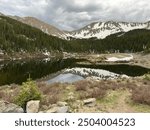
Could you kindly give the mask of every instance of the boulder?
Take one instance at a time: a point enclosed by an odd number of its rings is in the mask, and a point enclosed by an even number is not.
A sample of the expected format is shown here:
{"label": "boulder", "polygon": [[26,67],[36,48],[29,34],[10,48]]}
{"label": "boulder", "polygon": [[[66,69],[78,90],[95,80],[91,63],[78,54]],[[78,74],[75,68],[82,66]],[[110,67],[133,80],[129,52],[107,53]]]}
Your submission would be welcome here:
{"label": "boulder", "polygon": [[46,113],[67,113],[69,111],[69,107],[68,106],[65,106],[61,107],[54,107],[46,111]]}
{"label": "boulder", "polygon": [[58,113],[67,113],[69,111],[69,107],[68,106],[64,106],[62,107],[58,107],[57,112]]}
{"label": "boulder", "polygon": [[94,98],[90,98],[88,99],[87,99],[83,101],[84,105],[91,107],[95,106],[96,104],[96,99]]}
{"label": "boulder", "polygon": [[0,113],[24,113],[24,112],[23,108],[22,108],[19,106],[15,104],[7,102],[2,100],[1,102],[0,100]]}
{"label": "boulder", "polygon": [[38,100],[32,100],[28,102],[27,103],[26,108],[26,112],[29,113],[37,113],[39,111],[40,101]]}

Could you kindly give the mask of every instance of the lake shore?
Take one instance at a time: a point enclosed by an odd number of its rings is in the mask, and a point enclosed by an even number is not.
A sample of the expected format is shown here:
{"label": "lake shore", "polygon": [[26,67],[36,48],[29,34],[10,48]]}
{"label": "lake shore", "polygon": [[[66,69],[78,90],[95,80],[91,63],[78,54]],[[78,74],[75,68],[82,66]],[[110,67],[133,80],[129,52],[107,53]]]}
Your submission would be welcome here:
{"label": "lake shore", "polygon": [[[82,58],[86,60],[87,61],[81,62],[77,63],[79,64],[94,65],[94,64],[97,65],[107,65],[105,64],[109,65],[124,64],[131,65],[135,65],[143,67],[148,68],[150,69],[150,54],[136,53],[129,54],[127,53],[113,53],[111,54],[73,54],[72,53],[73,57],[78,58]],[[130,57],[130,55],[133,56],[133,59],[127,60],[110,61],[110,62],[106,60],[112,57],[118,58],[118,59],[120,58],[121,59]]]}
{"label": "lake shore", "polygon": [[[150,69],[150,60],[147,59],[150,59],[150,54],[136,53],[129,54],[127,53],[119,53],[105,54],[101,54],[77,53],[69,53],[65,52],[63,53],[55,53],[52,55],[47,55],[40,53],[32,53],[34,54],[28,53],[24,53],[22,54],[18,53],[10,55],[0,55],[0,61],[7,60],[22,60],[31,59],[35,59],[58,58],[66,59],[69,58],[81,59],[85,59],[87,61],[82,62],[78,62],[78,64],[95,65],[93,64],[100,65],[111,65],[122,64],[135,65],[143,67],[148,68]],[[130,56],[131,54],[133,57],[134,58],[129,60],[123,61],[124,60],[112,61],[108,61],[106,60],[112,57],[114,58],[114,57],[119,59],[120,58],[126,58]]]}

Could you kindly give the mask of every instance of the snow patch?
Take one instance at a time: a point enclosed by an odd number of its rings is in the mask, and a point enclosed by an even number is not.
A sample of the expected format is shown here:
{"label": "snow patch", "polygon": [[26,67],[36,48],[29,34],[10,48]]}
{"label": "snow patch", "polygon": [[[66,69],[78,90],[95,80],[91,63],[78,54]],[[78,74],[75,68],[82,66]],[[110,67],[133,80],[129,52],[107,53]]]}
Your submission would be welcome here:
{"label": "snow patch", "polygon": [[127,61],[129,62],[129,61],[133,60],[133,55],[128,56],[130,57],[126,57],[120,58],[114,57],[106,58],[108,59],[104,61],[111,62],[124,61],[128,62]]}

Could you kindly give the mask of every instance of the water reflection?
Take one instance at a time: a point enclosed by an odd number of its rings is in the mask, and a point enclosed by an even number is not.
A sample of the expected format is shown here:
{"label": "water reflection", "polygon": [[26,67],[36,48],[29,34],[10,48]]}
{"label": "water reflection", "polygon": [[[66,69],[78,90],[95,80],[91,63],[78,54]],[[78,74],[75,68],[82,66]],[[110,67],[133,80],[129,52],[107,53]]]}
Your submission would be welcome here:
{"label": "water reflection", "polygon": [[53,58],[55,59],[47,59],[43,60],[39,59],[33,60],[15,61],[1,61],[0,64],[0,85],[10,84],[13,83],[17,83],[19,84],[26,80],[29,76],[29,73],[32,79],[37,79],[53,73],[55,73],[66,68],[78,67],[91,68],[101,69],[108,70],[111,72],[114,72],[120,74],[125,74],[129,76],[139,76],[144,74],[150,71],[150,69],[142,68],[144,67],[125,65],[77,65],[76,62],[84,61],[81,59],[57,59]]}

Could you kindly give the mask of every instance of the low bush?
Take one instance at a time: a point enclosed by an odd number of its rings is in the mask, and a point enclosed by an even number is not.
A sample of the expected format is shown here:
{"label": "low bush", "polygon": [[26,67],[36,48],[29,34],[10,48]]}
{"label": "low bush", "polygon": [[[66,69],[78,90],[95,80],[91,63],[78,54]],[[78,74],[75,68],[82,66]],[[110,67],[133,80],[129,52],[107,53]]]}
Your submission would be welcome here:
{"label": "low bush", "polygon": [[58,102],[60,100],[61,96],[59,96],[63,93],[64,87],[64,85],[59,83],[53,83],[55,84],[47,85],[43,84],[42,86],[40,83],[40,90],[44,96],[41,102],[41,105],[44,105],[49,106],[50,104],[54,104]]}
{"label": "low bush", "polygon": [[132,100],[137,103],[145,104],[150,105],[150,86],[146,85],[142,85],[144,86],[138,86],[134,89],[132,89]]}
{"label": "low bush", "polygon": [[80,81],[74,83],[74,84],[76,91],[86,91],[89,86],[89,82],[85,80]]}
{"label": "low bush", "polygon": [[104,97],[105,96],[107,91],[105,90],[107,89],[94,88],[91,93],[90,96],[92,98],[100,99]]}

